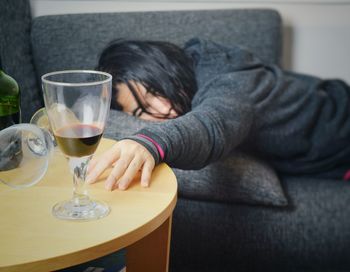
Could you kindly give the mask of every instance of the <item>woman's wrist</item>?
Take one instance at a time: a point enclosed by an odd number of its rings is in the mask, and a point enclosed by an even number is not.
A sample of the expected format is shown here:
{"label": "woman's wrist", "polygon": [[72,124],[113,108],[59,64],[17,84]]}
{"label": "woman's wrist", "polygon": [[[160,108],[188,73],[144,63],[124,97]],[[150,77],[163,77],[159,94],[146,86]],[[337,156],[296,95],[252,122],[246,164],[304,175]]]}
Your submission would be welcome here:
{"label": "woman's wrist", "polygon": [[163,161],[164,157],[164,153],[165,154],[163,150],[159,144],[151,138],[145,135],[141,134],[130,136],[121,138],[124,139],[128,139],[133,140],[144,146],[150,153],[153,157],[156,165]]}
{"label": "woman's wrist", "polygon": [[153,143],[154,145],[157,149],[158,153],[160,157],[160,160],[163,161],[165,153],[164,152],[164,151],[160,145],[154,140],[148,136],[147,136],[143,134],[139,134],[135,135],[138,136],[147,140]]}

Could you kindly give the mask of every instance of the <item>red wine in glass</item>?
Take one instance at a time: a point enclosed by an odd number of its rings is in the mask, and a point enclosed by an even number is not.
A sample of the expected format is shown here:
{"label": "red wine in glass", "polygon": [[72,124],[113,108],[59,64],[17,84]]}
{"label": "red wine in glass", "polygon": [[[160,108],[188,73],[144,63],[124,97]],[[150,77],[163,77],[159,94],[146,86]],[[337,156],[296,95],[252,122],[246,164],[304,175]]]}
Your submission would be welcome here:
{"label": "red wine in glass", "polygon": [[59,129],[55,132],[55,136],[56,140],[62,151],[64,153],[68,156],[75,157],[81,157],[88,156],[92,155],[95,151],[102,136],[102,130],[94,125],[82,124],[73,124],[75,125],[66,126]]}

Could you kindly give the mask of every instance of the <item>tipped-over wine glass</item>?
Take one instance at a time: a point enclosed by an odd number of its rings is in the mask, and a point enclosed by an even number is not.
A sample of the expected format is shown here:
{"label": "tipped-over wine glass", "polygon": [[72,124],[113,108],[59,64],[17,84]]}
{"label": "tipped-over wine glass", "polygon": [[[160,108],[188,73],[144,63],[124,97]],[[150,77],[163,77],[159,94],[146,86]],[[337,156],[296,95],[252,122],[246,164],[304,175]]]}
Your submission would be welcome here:
{"label": "tipped-over wine glass", "polygon": [[111,90],[112,76],[107,73],[95,71],[79,70],[68,70],[49,73],[42,76],[42,81],[45,106],[53,134],[59,147],[68,159],[68,163],[73,176],[73,197],[69,200],[57,203],[52,209],[53,215],[60,219],[77,220],[86,220],[97,219],[106,216],[109,212],[109,207],[101,201],[93,200],[89,197],[85,182],[87,166],[95,151],[99,143],[103,133],[109,111],[111,99]]}

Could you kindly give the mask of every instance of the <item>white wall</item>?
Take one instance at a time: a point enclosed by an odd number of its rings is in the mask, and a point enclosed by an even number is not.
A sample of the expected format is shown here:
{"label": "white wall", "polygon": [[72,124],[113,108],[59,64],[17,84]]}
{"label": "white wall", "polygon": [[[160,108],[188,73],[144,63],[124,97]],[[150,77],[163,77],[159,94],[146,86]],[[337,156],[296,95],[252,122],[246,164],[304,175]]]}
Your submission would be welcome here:
{"label": "white wall", "polygon": [[284,0],[266,1],[262,0],[248,1],[223,0],[219,1],[211,0],[184,0],[180,1],[170,0],[147,1],[139,0],[122,1],[118,0],[103,1],[89,0],[31,0],[33,16],[53,14],[91,12],[117,12],[159,10],[204,9],[247,8],[254,8],[259,7],[276,9],[281,13],[284,23],[284,48],[283,65],[287,69],[329,78],[334,77],[345,79],[350,85],[350,0],[341,1],[331,0]]}

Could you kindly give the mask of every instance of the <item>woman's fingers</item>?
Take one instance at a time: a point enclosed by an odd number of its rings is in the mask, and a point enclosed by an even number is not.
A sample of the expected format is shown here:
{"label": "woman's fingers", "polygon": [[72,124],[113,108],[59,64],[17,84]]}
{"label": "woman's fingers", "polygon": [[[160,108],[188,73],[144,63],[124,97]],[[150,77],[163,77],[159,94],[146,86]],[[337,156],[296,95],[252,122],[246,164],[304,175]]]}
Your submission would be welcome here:
{"label": "woman's fingers", "polygon": [[150,182],[151,178],[152,172],[155,166],[155,164],[154,160],[151,160],[154,158],[148,158],[150,159],[146,160],[143,166],[141,176],[141,185],[144,187],[149,187]]}
{"label": "woman's fingers", "polygon": [[112,149],[106,152],[98,158],[94,159],[89,163],[88,170],[88,175],[86,179],[86,182],[90,184],[95,182],[102,173],[108,168],[118,159],[120,152],[116,145],[112,147]]}
{"label": "woman's fingers", "polygon": [[139,172],[141,169],[141,185],[148,188],[150,181],[152,172],[155,166],[155,162],[153,157],[145,147],[135,141],[126,139],[119,142],[112,147],[113,148],[99,157],[91,161],[88,168],[88,172],[87,183],[94,183],[102,173],[109,167],[113,167],[105,183],[106,189],[111,190],[118,188],[122,190],[127,189],[134,178]]}
{"label": "woman's fingers", "polygon": [[120,178],[118,182],[118,187],[120,190],[124,190],[127,189],[131,182],[137,174],[138,172],[141,168],[143,164],[143,159],[140,155],[136,155],[130,163],[128,167]]}
{"label": "woman's fingers", "polygon": [[136,154],[133,158],[126,158],[122,159],[123,155],[116,163],[110,175],[107,180],[105,185],[107,190],[111,190],[116,187],[121,190],[126,190],[134,178],[140,170],[142,171],[141,178],[141,185],[145,187],[149,186],[151,175],[155,165],[154,158],[150,155],[148,156],[144,152]]}
{"label": "woman's fingers", "polygon": [[110,166],[110,159],[109,159],[105,157],[103,158],[102,158],[97,162],[92,170],[90,170],[88,175],[86,179],[86,182],[89,184],[96,182],[96,181],[101,174]]}
{"label": "woman's fingers", "polygon": [[115,185],[119,183],[120,176],[121,177],[122,177],[128,167],[130,162],[132,158],[130,157],[128,158],[124,156],[121,156],[114,164],[114,166],[105,183],[105,185],[106,189],[111,190],[115,188]]}

